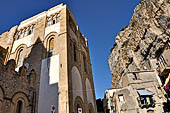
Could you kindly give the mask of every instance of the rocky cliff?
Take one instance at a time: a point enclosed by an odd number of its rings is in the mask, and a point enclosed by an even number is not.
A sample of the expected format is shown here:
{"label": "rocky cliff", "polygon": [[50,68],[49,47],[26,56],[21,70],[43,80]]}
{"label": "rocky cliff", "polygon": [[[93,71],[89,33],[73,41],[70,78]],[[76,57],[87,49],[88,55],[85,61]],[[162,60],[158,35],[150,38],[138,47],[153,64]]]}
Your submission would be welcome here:
{"label": "rocky cliff", "polygon": [[119,32],[115,38],[115,43],[112,49],[111,54],[109,57],[108,61],[112,75],[112,88],[119,87],[119,81],[121,80],[121,76],[126,72],[131,71],[141,70],[150,68],[148,61],[148,59],[153,58],[157,58],[160,54],[168,40],[170,40],[170,0],[142,0],[136,8],[135,7],[134,13],[131,20],[129,25],[124,28]]}

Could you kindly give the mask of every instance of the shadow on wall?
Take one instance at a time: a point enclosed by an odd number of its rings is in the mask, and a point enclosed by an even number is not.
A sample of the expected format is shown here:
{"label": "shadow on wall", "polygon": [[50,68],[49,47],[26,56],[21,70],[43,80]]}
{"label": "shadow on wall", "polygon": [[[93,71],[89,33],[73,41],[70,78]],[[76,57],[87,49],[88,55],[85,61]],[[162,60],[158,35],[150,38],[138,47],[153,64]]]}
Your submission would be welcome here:
{"label": "shadow on wall", "polygon": [[[34,72],[36,76],[33,78],[35,82],[34,87],[35,85],[35,95],[33,103],[33,112],[31,113],[45,113],[53,111],[58,112],[58,82],[57,82],[54,84],[50,84],[50,70],[52,66],[51,65],[52,62],[51,61],[53,58],[53,56],[48,58],[48,52],[42,41],[41,41],[39,37],[38,38],[32,47],[29,54],[27,52],[26,58],[24,58],[23,64],[26,69],[27,69],[27,73],[31,73]],[[21,66],[19,70],[21,70],[22,67]],[[28,74],[28,78],[30,75],[31,74]],[[28,47],[27,49],[29,49]]]}

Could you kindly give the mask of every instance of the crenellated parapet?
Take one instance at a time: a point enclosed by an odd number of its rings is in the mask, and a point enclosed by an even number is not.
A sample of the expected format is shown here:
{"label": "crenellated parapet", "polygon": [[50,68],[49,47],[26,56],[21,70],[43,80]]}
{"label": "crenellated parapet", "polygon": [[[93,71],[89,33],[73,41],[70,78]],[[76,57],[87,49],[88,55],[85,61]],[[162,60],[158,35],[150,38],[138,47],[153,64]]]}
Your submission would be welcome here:
{"label": "crenellated parapet", "polygon": [[[0,87],[3,92],[3,99],[0,103],[5,104],[3,105],[9,107],[13,108],[9,110],[11,110],[15,109],[15,104],[17,104],[17,102],[21,100],[23,104],[32,105],[35,97],[36,92],[35,89],[35,75],[36,75],[34,70],[32,68],[32,70],[29,74],[26,67],[24,66],[20,67],[19,72],[17,72],[15,71],[16,65],[15,60],[12,59],[8,61],[6,65],[0,65]],[[26,109],[31,112],[31,110],[34,108],[31,106],[24,106],[26,111]],[[11,111],[8,111],[5,107],[4,111],[8,112],[6,113],[11,113]],[[15,100],[15,103],[12,102],[12,100]],[[26,113],[25,111],[24,113]]]}

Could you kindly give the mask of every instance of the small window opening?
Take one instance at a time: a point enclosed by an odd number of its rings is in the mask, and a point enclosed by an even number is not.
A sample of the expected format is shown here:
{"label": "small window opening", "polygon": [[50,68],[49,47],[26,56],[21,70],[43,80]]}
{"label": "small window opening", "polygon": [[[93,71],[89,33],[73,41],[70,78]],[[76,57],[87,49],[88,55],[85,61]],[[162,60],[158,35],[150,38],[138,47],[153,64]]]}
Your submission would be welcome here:
{"label": "small window opening", "polygon": [[83,56],[84,67],[84,71],[87,72],[87,67],[86,62],[86,58],[87,57]]}
{"label": "small window opening", "polygon": [[28,35],[31,35],[32,34],[32,30],[30,29],[29,28]]}
{"label": "small window opening", "polygon": [[160,62],[161,61],[164,67],[166,67],[167,64],[163,56],[161,54],[160,58]]}
{"label": "small window opening", "polygon": [[52,21],[52,25],[56,23],[56,20],[54,18]]}
{"label": "small window opening", "polygon": [[119,102],[124,102],[124,98],[123,94],[119,95],[118,94]]}
{"label": "small window opening", "polygon": [[77,49],[75,44],[73,45],[74,47],[73,46],[74,51],[74,61],[77,61]]}
{"label": "small window opening", "polygon": [[22,49],[19,51],[17,63],[17,67],[21,65],[22,56],[23,52],[23,49]]}
{"label": "small window opening", "polygon": [[22,113],[22,110],[23,104],[21,100],[19,100],[17,104],[17,106],[16,113]]}
{"label": "small window opening", "polygon": [[57,24],[60,20],[60,15],[57,15],[56,22]]}

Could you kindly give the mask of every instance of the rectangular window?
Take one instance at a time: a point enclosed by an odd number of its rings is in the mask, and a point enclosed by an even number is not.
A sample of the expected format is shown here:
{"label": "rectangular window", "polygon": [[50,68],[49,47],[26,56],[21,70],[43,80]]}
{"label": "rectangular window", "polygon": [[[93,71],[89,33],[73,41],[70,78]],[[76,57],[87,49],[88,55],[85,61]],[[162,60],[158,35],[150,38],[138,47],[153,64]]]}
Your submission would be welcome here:
{"label": "rectangular window", "polygon": [[53,18],[52,25],[56,23],[56,20],[54,19]]}
{"label": "rectangular window", "polygon": [[160,59],[160,60],[164,67],[166,67],[167,64],[163,56],[161,54]]}
{"label": "rectangular window", "polygon": [[120,102],[124,102],[124,98],[123,93],[122,95],[118,95],[119,101]]}

